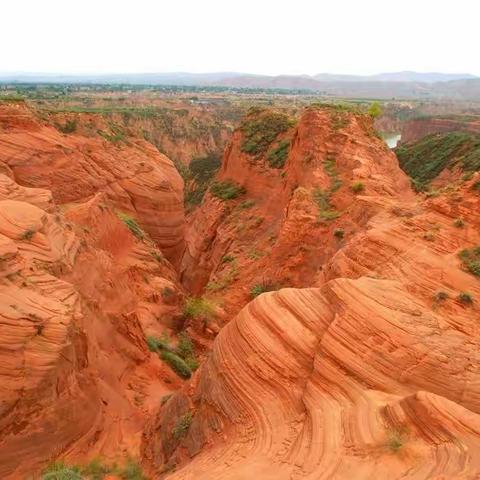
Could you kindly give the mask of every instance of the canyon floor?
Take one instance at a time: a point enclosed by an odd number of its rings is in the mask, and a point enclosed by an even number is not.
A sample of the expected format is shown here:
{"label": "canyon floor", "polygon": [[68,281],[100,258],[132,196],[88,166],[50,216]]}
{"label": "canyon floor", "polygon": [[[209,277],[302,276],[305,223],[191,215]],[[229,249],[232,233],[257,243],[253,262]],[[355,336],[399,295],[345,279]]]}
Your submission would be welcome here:
{"label": "canyon floor", "polygon": [[[89,97],[87,107],[74,95],[68,100],[0,101],[0,479],[161,479],[182,480],[259,478],[268,480],[477,479],[480,475],[480,151],[477,115],[466,116],[466,105],[455,106],[453,118],[446,115],[450,105],[388,104],[375,123],[362,104],[312,102],[310,97],[294,104],[285,96],[272,106],[254,96],[248,99],[147,98],[147,108],[133,94],[114,108],[105,98]],[[402,131],[405,136],[396,156],[379,136],[377,129]],[[411,110],[436,117],[414,118]]]}

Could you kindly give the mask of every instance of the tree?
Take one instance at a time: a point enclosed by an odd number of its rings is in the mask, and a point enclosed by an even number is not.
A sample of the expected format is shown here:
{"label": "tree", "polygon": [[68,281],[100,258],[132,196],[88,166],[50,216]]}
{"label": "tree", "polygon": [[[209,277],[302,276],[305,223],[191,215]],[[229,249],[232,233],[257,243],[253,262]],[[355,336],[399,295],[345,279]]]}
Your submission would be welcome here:
{"label": "tree", "polygon": [[383,111],[381,107],[379,102],[373,102],[370,106],[368,112],[369,115],[374,119],[380,117],[383,113]]}

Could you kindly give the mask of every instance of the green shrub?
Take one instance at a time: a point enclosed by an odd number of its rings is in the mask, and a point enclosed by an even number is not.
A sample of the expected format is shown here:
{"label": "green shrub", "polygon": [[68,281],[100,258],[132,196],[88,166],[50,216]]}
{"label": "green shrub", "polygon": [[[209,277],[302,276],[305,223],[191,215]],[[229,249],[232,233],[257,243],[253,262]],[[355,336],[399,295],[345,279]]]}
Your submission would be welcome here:
{"label": "green shrub", "polygon": [[227,200],[234,199],[241,195],[245,193],[245,188],[239,185],[232,181],[227,180],[225,181],[217,181],[212,184],[210,188],[212,195],[223,200]]}
{"label": "green shrub", "polygon": [[359,193],[363,191],[364,191],[364,184],[361,182],[356,182],[351,185],[351,190],[355,193]]}
{"label": "green shrub", "polygon": [[472,188],[474,191],[480,191],[480,181],[475,181],[477,182],[473,183]]}
{"label": "green shrub", "polygon": [[113,471],[112,467],[104,464],[98,459],[94,459],[81,469],[82,474],[87,476],[88,480],[103,480],[105,476]]}
{"label": "green shrub", "polygon": [[454,220],[453,225],[457,228],[463,228],[465,224],[463,220],[460,218],[458,218]]}
{"label": "green shrub", "polygon": [[182,378],[187,379],[191,377],[192,372],[190,368],[187,364],[181,357],[174,353],[170,351],[166,350],[162,350],[160,354],[161,359],[167,363],[172,369],[176,373]]}
{"label": "green shrub", "polygon": [[460,302],[466,305],[471,305],[473,302],[473,297],[470,293],[466,292],[461,292],[457,297]]}
{"label": "green shrub", "polygon": [[129,459],[124,467],[119,471],[118,476],[123,480],[147,480],[143,473],[142,469],[139,464],[131,459]]}
{"label": "green shrub", "polygon": [[61,132],[67,134],[75,132],[77,128],[77,124],[76,120],[67,120],[65,124],[66,125],[56,125],[57,129]]}
{"label": "green shrub", "polygon": [[437,302],[441,302],[447,300],[449,297],[448,293],[443,291],[437,291],[434,296],[434,300]]}
{"label": "green shrub", "polygon": [[20,240],[24,240],[28,241],[31,240],[35,233],[36,233],[34,229],[27,229],[27,230],[23,232],[20,238],[22,239]]}
{"label": "green shrub", "polygon": [[222,265],[224,263],[230,263],[234,261],[236,257],[230,254],[227,254],[222,257],[221,261]]}
{"label": "green shrub", "polygon": [[58,461],[49,465],[42,473],[42,480],[83,480],[80,470],[79,466],[70,466],[66,465],[63,461]]}
{"label": "green shrub", "polygon": [[382,109],[379,102],[375,101],[370,106],[368,110],[368,115],[369,115],[374,119],[375,119],[381,116],[383,113]]}
{"label": "green shrub", "polygon": [[145,234],[144,232],[133,218],[127,214],[122,212],[118,212],[117,214],[118,216],[124,223],[133,235],[140,239],[144,239],[145,238]]}
{"label": "green shrub", "polygon": [[161,350],[172,350],[167,332],[164,332],[160,338],[150,335],[146,337],[147,345],[150,351],[157,352]]}
{"label": "green shrub", "polygon": [[248,199],[242,202],[238,205],[240,209],[248,209],[254,206],[255,205],[255,201],[250,199]]}
{"label": "green shrub", "polygon": [[263,293],[278,290],[277,286],[269,282],[263,281],[263,282],[256,284],[251,288],[250,293],[251,297],[254,298],[258,296]]}
{"label": "green shrub", "polygon": [[476,276],[480,276],[480,246],[470,249],[465,249],[460,252],[459,256],[462,261],[464,268],[471,273]]}
{"label": "green shrub", "polygon": [[177,419],[177,420],[172,430],[172,435],[175,440],[179,440],[187,434],[192,422],[193,418],[193,412],[189,411]]}
{"label": "green shrub", "polygon": [[333,233],[335,237],[339,239],[343,239],[344,237],[344,230],[340,228],[336,228]]}
{"label": "green shrub", "polygon": [[275,168],[283,168],[287,159],[290,146],[290,140],[282,140],[269,154],[267,158],[270,167]]}
{"label": "green shrub", "polygon": [[206,317],[210,317],[214,316],[215,312],[215,306],[213,302],[202,297],[188,297],[185,302],[183,312],[184,316],[192,318]]}
{"label": "green shrub", "polygon": [[258,156],[266,152],[271,144],[277,137],[280,133],[284,132],[294,125],[294,122],[287,114],[269,111],[260,111],[249,115],[242,123],[240,128],[243,134],[243,140],[241,146],[242,152]]}

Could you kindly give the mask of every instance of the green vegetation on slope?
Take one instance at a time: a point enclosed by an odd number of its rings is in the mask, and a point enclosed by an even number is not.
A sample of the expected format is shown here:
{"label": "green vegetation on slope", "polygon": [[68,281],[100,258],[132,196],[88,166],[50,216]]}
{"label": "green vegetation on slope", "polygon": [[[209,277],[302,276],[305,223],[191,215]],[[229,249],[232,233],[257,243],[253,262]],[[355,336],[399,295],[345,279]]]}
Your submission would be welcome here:
{"label": "green vegetation on slope", "polygon": [[242,123],[240,127],[244,137],[241,146],[242,151],[251,155],[258,156],[264,154],[272,143],[280,133],[284,132],[294,125],[294,120],[284,113],[265,110],[259,110],[255,109],[250,111],[250,113]]}
{"label": "green vegetation on slope", "polygon": [[430,182],[442,172],[445,168],[457,166],[466,172],[472,172],[480,170],[480,136],[463,132],[453,132],[449,133],[429,135],[415,143],[397,147],[395,151],[399,160],[401,168],[410,176],[416,189],[420,191],[425,190]]}

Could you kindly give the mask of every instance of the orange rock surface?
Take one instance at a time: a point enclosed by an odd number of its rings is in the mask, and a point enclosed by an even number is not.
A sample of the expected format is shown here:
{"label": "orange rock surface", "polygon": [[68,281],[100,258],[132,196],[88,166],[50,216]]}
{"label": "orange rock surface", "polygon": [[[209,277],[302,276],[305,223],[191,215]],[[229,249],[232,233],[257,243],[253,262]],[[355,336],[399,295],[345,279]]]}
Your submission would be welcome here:
{"label": "orange rock surface", "polygon": [[91,138],[79,135],[64,135],[54,128],[40,123],[24,105],[2,105],[0,109],[0,165],[9,170],[13,178],[23,186],[43,188],[50,190],[56,203],[63,204],[88,200],[96,193],[103,191],[113,206],[120,211],[133,214],[141,226],[159,246],[169,259],[175,263],[183,253],[184,243],[183,181],[171,161],[146,141],[135,139],[123,144],[110,142],[99,137]]}
{"label": "orange rock surface", "polygon": [[[180,292],[174,268],[151,239],[138,240],[112,210],[128,198],[125,210],[132,209],[140,216],[152,211],[154,201],[159,203],[159,215],[145,221],[145,229],[152,231],[167,256],[183,242],[181,234],[181,183],[170,162],[147,146],[119,148],[94,144],[96,162],[87,163],[88,157],[74,149],[68,156],[62,149],[83,142],[82,138],[66,139],[51,129],[37,124],[23,107],[1,108],[0,159],[0,237],[0,479],[24,479],[58,457],[73,461],[86,461],[97,455],[107,459],[123,461],[127,455],[138,456],[143,426],[161,395],[179,387],[181,380],[146,347],[145,334],[165,329],[158,319],[174,315],[179,307],[164,303],[160,293],[165,286]],[[134,170],[138,159],[145,159],[145,173],[131,174],[120,169],[123,164]],[[18,183],[54,186],[53,191],[19,185]],[[96,184],[84,187],[85,177]],[[107,175],[113,183],[101,178],[95,175]],[[106,164],[114,170],[109,174]]]}
{"label": "orange rock surface", "polygon": [[[306,273],[302,280],[316,288],[288,288],[262,294],[249,303],[224,327],[214,342],[212,353],[190,383],[166,402],[147,428],[142,450],[154,477],[162,473],[169,479],[373,479],[474,479],[480,471],[479,279],[465,270],[458,256],[460,250],[480,245],[480,195],[472,188],[480,174],[445,195],[426,200],[413,194],[395,158],[375,139],[362,134],[358,118],[350,117],[350,124],[334,134],[326,112],[309,111],[303,116],[295,133],[285,169],[286,184],[274,200],[288,203],[278,220],[285,237],[293,205],[304,202],[295,214],[305,213],[301,221],[288,229],[296,244],[286,243],[295,255],[310,235],[308,245],[316,245],[320,265],[307,264],[304,256],[298,263]],[[361,178],[365,188],[354,197],[347,185],[333,193],[331,201],[342,213],[321,230],[313,226],[313,211],[308,209],[310,187],[327,183],[323,159],[328,149],[336,149],[335,166],[343,184]],[[217,231],[209,241],[212,246],[225,244],[225,209],[217,199],[207,198],[202,208],[212,215],[209,232]],[[269,255],[256,268],[261,271],[269,264],[283,269],[289,262],[288,254],[280,264],[274,246],[285,238],[279,235]],[[242,160],[231,156],[236,144],[226,154],[222,177],[240,161],[239,174],[228,178],[242,178]],[[301,169],[302,139],[318,160]],[[197,240],[186,251],[199,252],[199,264],[209,265],[208,253]],[[263,201],[253,186],[256,175],[244,175],[247,195]],[[343,226],[344,237],[332,241],[332,229]],[[453,224],[457,218],[465,219],[463,228]],[[289,182],[296,187],[289,197]],[[472,303],[460,294],[469,292]],[[306,190],[298,195],[298,183]],[[177,434],[186,421],[189,426]]]}

